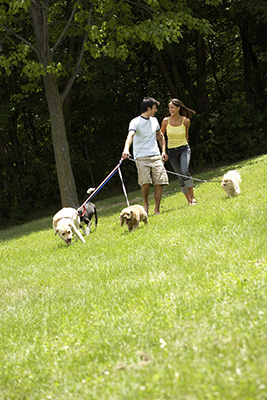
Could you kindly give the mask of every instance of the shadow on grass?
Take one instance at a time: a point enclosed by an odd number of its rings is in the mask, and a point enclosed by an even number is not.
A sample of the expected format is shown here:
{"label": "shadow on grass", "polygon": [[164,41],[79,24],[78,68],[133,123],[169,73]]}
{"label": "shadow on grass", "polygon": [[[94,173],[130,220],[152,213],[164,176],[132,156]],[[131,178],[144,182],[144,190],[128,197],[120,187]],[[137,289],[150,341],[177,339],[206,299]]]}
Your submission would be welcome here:
{"label": "shadow on grass", "polygon": [[52,218],[47,217],[45,218],[39,219],[34,221],[28,222],[24,224],[18,225],[11,227],[9,227],[0,231],[0,242],[6,240],[17,239],[25,235],[27,235],[31,233],[38,232],[43,230],[47,230],[52,229]]}
{"label": "shadow on grass", "polygon": [[[47,216],[47,209],[42,212],[47,217],[33,220],[22,224],[4,228],[0,230],[0,241],[15,239],[34,232],[53,229],[52,224],[53,213],[51,208],[51,217]],[[207,181],[218,180],[222,179],[223,174],[232,169],[239,169],[246,165],[252,165],[259,162],[258,157],[257,157],[231,164],[213,168],[212,167],[206,168],[198,173],[196,169],[191,171],[193,177],[201,180],[202,181],[195,180],[194,184],[198,186]],[[103,217],[118,213],[126,206],[126,201],[124,195],[121,195],[112,197],[97,201],[98,198],[91,200],[96,204],[99,217],[103,216]],[[171,174],[169,176],[170,184],[163,191],[163,197],[171,196],[180,191],[177,176]],[[141,190],[130,191],[128,187],[128,195],[130,204],[142,204]],[[153,198],[153,190],[151,187],[150,197]],[[167,212],[162,209],[162,213]]]}

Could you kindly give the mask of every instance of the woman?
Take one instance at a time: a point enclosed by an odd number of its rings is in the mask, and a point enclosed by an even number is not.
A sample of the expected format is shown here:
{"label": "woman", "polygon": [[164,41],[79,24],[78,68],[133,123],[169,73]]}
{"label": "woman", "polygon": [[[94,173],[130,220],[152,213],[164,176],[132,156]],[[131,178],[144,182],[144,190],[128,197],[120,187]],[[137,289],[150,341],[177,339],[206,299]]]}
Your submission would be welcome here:
{"label": "woman", "polygon": [[194,197],[193,188],[193,181],[189,171],[189,167],[191,155],[191,150],[188,143],[190,120],[195,111],[188,108],[178,99],[172,99],[169,104],[169,112],[170,116],[163,119],[161,129],[162,133],[167,134],[168,146],[167,144],[169,160],[174,171],[179,174],[178,178],[182,192],[184,193],[189,205],[195,205],[197,203]]}

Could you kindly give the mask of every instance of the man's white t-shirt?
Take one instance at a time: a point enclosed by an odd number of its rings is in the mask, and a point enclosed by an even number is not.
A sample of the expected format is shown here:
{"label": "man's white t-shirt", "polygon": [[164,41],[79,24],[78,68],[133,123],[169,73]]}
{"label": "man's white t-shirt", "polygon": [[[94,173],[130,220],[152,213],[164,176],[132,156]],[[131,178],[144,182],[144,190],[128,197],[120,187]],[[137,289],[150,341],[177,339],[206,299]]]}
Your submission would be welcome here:
{"label": "man's white t-shirt", "polygon": [[134,159],[141,157],[145,157],[149,156],[160,155],[158,144],[156,138],[156,132],[160,130],[159,121],[154,117],[146,118],[139,116],[130,121],[129,127],[129,131],[134,129],[135,133],[133,140],[133,153]]}

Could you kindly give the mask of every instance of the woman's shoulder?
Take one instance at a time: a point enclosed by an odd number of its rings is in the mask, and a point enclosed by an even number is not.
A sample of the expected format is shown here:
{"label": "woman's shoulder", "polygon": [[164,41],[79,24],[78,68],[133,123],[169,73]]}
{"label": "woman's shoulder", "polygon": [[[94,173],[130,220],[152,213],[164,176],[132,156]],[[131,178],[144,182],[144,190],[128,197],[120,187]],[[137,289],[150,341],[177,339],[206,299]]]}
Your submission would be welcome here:
{"label": "woman's shoulder", "polygon": [[186,117],[184,117],[183,122],[183,123],[186,127],[190,125],[190,119]]}

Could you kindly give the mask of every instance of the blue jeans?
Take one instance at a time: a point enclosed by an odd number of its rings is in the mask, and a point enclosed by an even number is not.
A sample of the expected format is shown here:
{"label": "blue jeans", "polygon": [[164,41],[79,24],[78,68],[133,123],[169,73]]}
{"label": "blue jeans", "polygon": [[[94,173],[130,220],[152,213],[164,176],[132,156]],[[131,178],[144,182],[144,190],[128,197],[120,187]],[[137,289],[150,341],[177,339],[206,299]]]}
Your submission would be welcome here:
{"label": "blue jeans", "polygon": [[191,150],[189,145],[184,145],[179,147],[168,149],[168,155],[170,163],[173,169],[177,174],[180,174],[184,176],[178,176],[180,186],[181,190],[184,194],[188,193],[188,188],[193,187],[193,181],[189,171],[189,167],[191,156]]}

